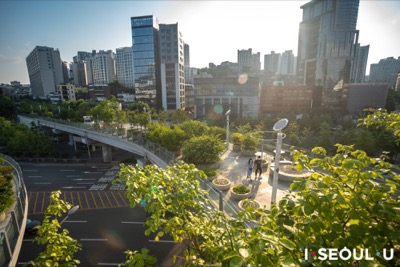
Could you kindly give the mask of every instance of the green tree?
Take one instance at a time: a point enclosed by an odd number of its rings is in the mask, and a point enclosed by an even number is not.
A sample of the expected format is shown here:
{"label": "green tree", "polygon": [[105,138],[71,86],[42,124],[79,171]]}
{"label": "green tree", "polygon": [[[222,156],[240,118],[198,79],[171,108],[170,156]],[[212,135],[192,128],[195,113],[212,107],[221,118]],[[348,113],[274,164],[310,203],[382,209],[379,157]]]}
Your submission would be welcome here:
{"label": "green tree", "polygon": [[186,139],[189,139],[195,136],[200,136],[206,133],[209,129],[209,128],[205,122],[194,120],[188,120],[179,125],[179,126],[186,134]]}
{"label": "green tree", "polygon": [[331,128],[329,124],[325,122],[324,121],[321,125],[319,133],[319,138],[318,145],[324,148],[329,152],[332,152],[334,148],[331,136]]}
{"label": "green tree", "polygon": [[17,111],[16,104],[10,97],[0,94],[0,117],[4,117],[10,120],[14,118],[16,114]]}
{"label": "green tree", "polygon": [[183,158],[185,162],[196,164],[209,164],[216,163],[220,161],[220,156],[225,149],[224,144],[215,136],[202,135],[198,137],[193,137],[190,139],[185,141],[182,146]]}
{"label": "green tree", "polygon": [[45,251],[41,252],[35,259],[29,262],[30,265],[35,266],[77,266],[80,261],[75,259],[74,258],[75,253],[82,249],[82,245],[76,240],[70,237],[68,230],[62,229],[59,220],[72,206],[72,205],[60,199],[61,191],[56,191],[51,193],[50,198],[50,204],[45,211],[43,220],[41,225],[36,227],[39,229],[34,241],[41,245],[45,245],[46,247]]}
{"label": "green tree", "polygon": [[297,121],[290,121],[287,128],[285,131],[287,133],[287,137],[290,144],[294,146],[296,146],[300,143],[299,130],[299,125],[295,122]]}
{"label": "green tree", "polygon": [[170,151],[178,151],[180,150],[185,137],[185,132],[178,127],[168,127],[160,134],[161,144],[162,146],[166,148]]}
{"label": "green tree", "polygon": [[120,104],[116,101],[109,100],[105,100],[100,102],[97,106],[93,107],[90,111],[90,115],[94,116],[93,117],[103,121],[107,124],[111,124],[115,119],[118,108],[118,104]]}

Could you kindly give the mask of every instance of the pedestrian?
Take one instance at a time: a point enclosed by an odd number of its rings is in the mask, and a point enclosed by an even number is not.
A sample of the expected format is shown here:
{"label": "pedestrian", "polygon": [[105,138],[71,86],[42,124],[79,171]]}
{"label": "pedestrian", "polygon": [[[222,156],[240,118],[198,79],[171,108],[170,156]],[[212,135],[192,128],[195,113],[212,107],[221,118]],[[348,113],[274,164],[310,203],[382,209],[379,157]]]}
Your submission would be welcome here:
{"label": "pedestrian", "polygon": [[262,163],[261,156],[257,156],[259,157],[254,161],[255,168],[256,166],[255,171],[255,179],[257,178],[257,174],[259,171],[259,179],[261,179],[262,167]]}
{"label": "pedestrian", "polygon": [[249,179],[250,177],[250,181],[251,183],[251,178],[252,172],[253,166],[254,162],[253,164],[253,159],[251,158],[249,158],[247,166],[247,179]]}

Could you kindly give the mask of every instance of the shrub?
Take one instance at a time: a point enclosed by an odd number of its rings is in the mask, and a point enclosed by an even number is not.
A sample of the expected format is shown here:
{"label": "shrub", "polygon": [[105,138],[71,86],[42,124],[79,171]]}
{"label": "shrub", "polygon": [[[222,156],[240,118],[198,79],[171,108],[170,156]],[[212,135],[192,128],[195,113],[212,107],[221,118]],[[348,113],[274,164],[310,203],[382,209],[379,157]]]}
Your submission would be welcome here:
{"label": "shrub", "polygon": [[217,173],[216,170],[210,169],[207,169],[203,170],[204,174],[208,177],[216,176]]}
{"label": "shrub", "polygon": [[5,161],[4,159],[0,158],[0,212],[4,211],[11,206],[14,202],[14,193],[12,189],[12,180],[13,176],[12,175],[13,168],[12,166],[8,166],[2,165],[6,162]]}
{"label": "shrub", "polygon": [[246,208],[252,209],[256,209],[260,208],[260,204],[257,202],[253,200],[249,199],[244,199],[243,201],[242,199],[242,204],[241,204],[243,208],[244,209],[248,209]]}
{"label": "shrub", "polygon": [[243,185],[237,185],[232,188],[233,192],[235,192],[237,194],[246,194],[250,192],[250,189]]}
{"label": "shrub", "polygon": [[208,136],[204,135],[199,137],[194,137],[184,142],[182,149],[183,155],[183,160],[188,163],[197,164],[209,164],[216,163],[220,161],[220,155],[225,149],[225,147],[221,140],[214,136]]}
{"label": "shrub", "polygon": [[241,142],[242,148],[242,149],[247,150],[255,150],[258,144],[258,140],[254,139],[256,138],[251,137],[250,133],[243,135]]}
{"label": "shrub", "polygon": [[230,137],[231,141],[234,145],[241,145],[243,136],[241,133],[235,132],[233,133],[232,133]]}
{"label": "shrub", "polygon": [[180,150],[185,137],[185,132],[179,128],[177,127],[172,128],[174,129],[168,128],[166,129],[160,134],[161,144],[165,148],[170,151],[178,151]]}

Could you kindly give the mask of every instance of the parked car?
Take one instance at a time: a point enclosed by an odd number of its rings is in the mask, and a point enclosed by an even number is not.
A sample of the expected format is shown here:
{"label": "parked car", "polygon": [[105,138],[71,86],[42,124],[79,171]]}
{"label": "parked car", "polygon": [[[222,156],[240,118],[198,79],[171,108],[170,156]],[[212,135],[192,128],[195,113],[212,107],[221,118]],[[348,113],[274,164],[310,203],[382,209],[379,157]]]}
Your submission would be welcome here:
{"label": "parked car", "polygon": [[28,218],[26,221],[26,225],[25,232],[26,235],[36,235],[38,230],[36,227],[37,226],[41,225],[41,221],[37,220],[33,220]]}

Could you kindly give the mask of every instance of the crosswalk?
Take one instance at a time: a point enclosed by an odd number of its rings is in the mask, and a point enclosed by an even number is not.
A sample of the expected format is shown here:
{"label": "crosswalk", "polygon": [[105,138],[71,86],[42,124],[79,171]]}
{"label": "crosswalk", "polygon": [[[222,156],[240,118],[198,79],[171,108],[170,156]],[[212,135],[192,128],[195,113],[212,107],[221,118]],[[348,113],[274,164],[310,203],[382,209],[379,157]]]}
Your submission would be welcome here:
{"label": "crosswalk", "polygon": [[[62,192],[60,198],[69,203],[73,205],[79,205],[82,210],[90,209],[105,208],[125,207],[130,205],[127,199],[124,194],[126,192],[121,190],[117,190],[101,191],[92,190],[90,191],[70,191]],[[51,192],[29,192],[28,197],[29,205],[28,214],[43,214],[50,202],[50,196]]]}

